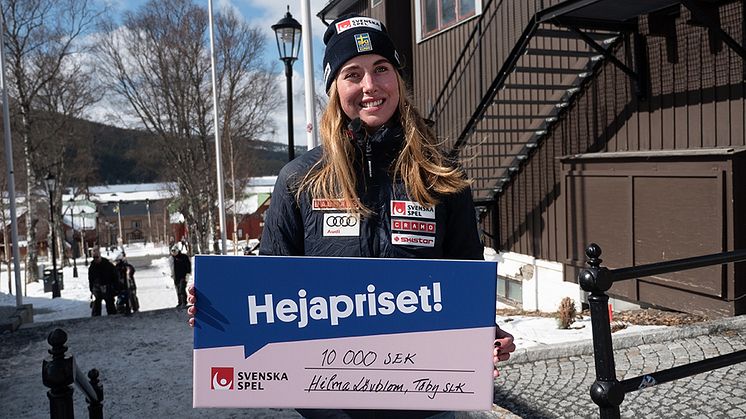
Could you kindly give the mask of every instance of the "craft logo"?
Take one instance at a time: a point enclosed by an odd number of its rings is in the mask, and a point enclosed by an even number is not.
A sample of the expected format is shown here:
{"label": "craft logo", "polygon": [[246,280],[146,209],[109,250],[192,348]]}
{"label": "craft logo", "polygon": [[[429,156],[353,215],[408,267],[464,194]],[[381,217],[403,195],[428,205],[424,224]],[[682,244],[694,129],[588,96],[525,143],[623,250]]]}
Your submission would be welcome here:
{"label": "craft logo", "polygon": [[382,27],[380,22],[375,19],[363,17],[355,17],[339,22],[335,25],[336,27],[337,33],[340,33],[350,29],[361,27],[367,27],[382,31]]}
{"label": "craft logo", "polygon": [[436,223],[423,221],[409,220],[392,219],[392,229],[395,230],[415,232],[434,233],[436,232]]}
{"label": "craft logo", "polygon": [[373,49],[369,33],[364,33],[360,34],[355,34],[354,36],[357,48],[357,50],[359,53],[372,51]]}
{"label": "craft logo", "polygon": [[435,209],[431,207],[424,207],[415,202],[409,201],[405,201],[391,200],[391,215],[403,217],[418,218],[435,219]]}
{"label": "craft logo", "polygon": [[211,367],[211,390],[218,390],[222,391],[234,389],[234,369],[231,367]]}
{"label": "craft logo", "polygon": [[321,210],[341,210],[350,209],[351,207],[345,199],[336,198],[338,199],[313,199],[312,204],[312,210],[316,211]]}

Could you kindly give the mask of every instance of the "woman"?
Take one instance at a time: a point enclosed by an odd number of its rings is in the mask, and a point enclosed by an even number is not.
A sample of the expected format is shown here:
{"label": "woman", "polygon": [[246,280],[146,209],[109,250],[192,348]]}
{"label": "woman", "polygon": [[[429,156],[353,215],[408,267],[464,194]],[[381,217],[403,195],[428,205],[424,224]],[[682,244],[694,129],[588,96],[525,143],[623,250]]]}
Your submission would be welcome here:
{"label": "woman", "polygon": [[[383,25],[375,19],[354,15],[335,19],[324,34],[326,48],[323,62],[326,88],[330,99],[322,117],[320,127],[322,146],[308,152],[286,165],[279,174],[265,221],[260,247],[260,255],[454,259],[483,259],[483,247],[479,239],[469,184],[463,171],[450,161],[438,150],[435,136],[409,100],[399,71],[402,63]],[[357,411],[332,411],[304,410],[300,413],[307,417],[367,418],[372,417],[453,417],[453,412]],[[515,347],[512,336],[498,328],[494,362],[507,360]],[[190,302],[195,301],[190,288]]]}

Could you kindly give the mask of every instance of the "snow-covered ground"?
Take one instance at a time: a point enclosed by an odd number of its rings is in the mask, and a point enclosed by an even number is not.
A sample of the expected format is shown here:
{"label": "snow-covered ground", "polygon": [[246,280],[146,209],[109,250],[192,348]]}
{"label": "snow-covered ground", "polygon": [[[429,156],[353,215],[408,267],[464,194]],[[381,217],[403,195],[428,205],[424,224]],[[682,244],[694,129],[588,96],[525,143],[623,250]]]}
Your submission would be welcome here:
{"label": "snow-covered ground", "polygon": [[[170,271],[168,246],[134,244],[125,247],[126,254],[137,270],[135,275],[142,312],[165,308],[171,308],[176,305],[177,299]],[[51,293],[44,293],[42,281],[28,284],[24,303],[32,303],[35,312],[34,323],[65,319],[89,317],[91,313],[89,304],[91,296],[88,288],[87,269],[82,259],[78,259],[78,278],[73,278],[73,267],[64,267],[64,288],[61,292],[62,298],[51,299]],[[558,328],[556,319],[530,316],[497,316],[496,321],[499,326],[515,336],[517,348],[527,348],[539,345],[562,343],[591,339],[590,317],[578,320],[568,329],[563,330]],[[7,271],[3,270],[0,280],[0,305],[9,306],[15,305],[15,296],[8,293]],[[664,327],[628,325],[625,329],[615,333],[619,335]],[[102,255],[113,261],[116,252]],[[499,303],[497,308],[508,308]],[[149,262],[146,267],[140,264]]]}
{"label": "snow-covered ground", "polygon": [[[142,312],[165,308],[173,307],[178,303],[171,274],[168,247],[163,245],[143,244],[125,245],[125,252],[128,259],[136,268],[135,278],[137,286],[137,292]],[[91,295],[88,284],[88,269],[83,258],[77,258],[78,278],[73,278],[73,266],[63,268],[64,287],[59,298],[52,299],[52,294],[44,292],[42,281],[27,284],[23,302],[32,304],[34,309],[34,322],[41,322],[57,320],[90,317],[91,313],[90,305]],[[3,269],[0,281],[0,305],[9,306],[16,306],[16,297],[8,293],[8,282],[7,269]],[[107,255],[103,249],[102,255],[113,262],[118,252],[111,252]],[[15,290],[15,279],[11,280]],[[145,262],[149,262],[144,267],[140,264]]]}

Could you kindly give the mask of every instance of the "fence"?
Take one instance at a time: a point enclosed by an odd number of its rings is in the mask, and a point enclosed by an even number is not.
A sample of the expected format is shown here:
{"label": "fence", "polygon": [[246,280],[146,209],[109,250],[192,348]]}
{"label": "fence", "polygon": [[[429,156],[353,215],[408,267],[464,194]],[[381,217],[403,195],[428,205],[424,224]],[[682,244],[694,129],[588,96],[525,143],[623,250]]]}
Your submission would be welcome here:
{"label": "fence", "polygon": [[614,282],[702,267],[746,260],[746,250],[734,251],[611,270],[600,266],[602,249],[593,242],[586,249],[587,262],[590,268],[581,271],[578,276],[579,284],[583,290],[590,292],[588,299],[590,308],[596,377],[596,381],[591,385],[590,394],[592,399],[599,407],[601,419],[620,417],[620,406],[624,399],[625,394],[663,383],[746,361],[746,349],[719,356],[619,381],[616,377],[615,365],[609,320],[608,303],[609,297],[605,292],[610,289]]}
{"label": "fence", "polygon": [[90,419],[103,419],[103,387],[98,378],[100,373],[95,369],[91,369],[85,376],[78,367],[73,356],[66,356],[67,347],[65,344],[68,338],[66,332],[58,328],[50,333],[47,340],[52,348],[48,351],[52,356],[52,360],[43,360],[42,375],[43,384],[50,389],[47,393],[50,403],[50,418],[55,419],[74,419],[72,383],[75,383],[85,395]]}

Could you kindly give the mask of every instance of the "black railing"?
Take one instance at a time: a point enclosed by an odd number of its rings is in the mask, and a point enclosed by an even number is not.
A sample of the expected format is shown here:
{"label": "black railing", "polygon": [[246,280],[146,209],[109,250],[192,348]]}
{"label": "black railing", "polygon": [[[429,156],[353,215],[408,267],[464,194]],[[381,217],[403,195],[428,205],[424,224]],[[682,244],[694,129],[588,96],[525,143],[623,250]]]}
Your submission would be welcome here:
{"label": "black railing", "polygon": [[590,306],[596,378],[590,389],[591,398],[599,407],[601,418],[620,418],[620,406],[626,393],[643,389],[651,386],[746,361],[746,349],[728,354],[651,373],[621,381],[617,381],[616,375],[608,309],[608,296],[605,292],[610,289],[614,282],[630,279],[734,262],[746,261],[746,250],[741,250],[612,270],[601,266],[601,248],[593,242],[586,249],[587,262],[590,268],[582,270],[578,277],[581,288],[590,293],[588,298]]}
{"label": "black railing", "polygon": [[67,333],[60,329],[56,329],[49,334],[47,341],[52,348],[48,351],[52,356],[52,360],[43,360],[42,373],[42,380],[44,385],[50,389],[47,393],[50,403],[50,418],[55,419],[74,419],[72,383],[75,383],[85,395],[90,419],[103,419],[103,387],[98,378],[100,373],[95,369],[91,369],[85,376],[77,366],[73,356],[66,356],[67,346]]}

